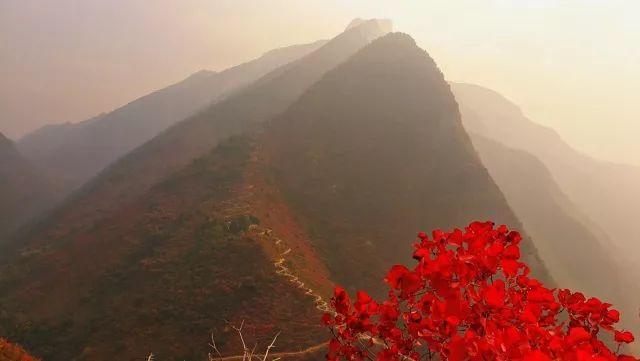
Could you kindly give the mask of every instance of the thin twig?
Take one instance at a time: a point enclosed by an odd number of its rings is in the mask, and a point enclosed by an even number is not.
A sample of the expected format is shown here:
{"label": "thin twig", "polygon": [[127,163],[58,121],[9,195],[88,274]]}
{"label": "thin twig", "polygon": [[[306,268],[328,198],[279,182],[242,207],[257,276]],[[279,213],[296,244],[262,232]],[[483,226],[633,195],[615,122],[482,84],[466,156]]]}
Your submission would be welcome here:
{"label": "thin twig", "polygon": [[276,340],[280,333],[281,332],[278,332],[273,339],[271,343],[267,348],[266,350],[263,358],[262,361],[266,361],[270,350],[274,347],[275,343]]}
{"label": "thin twig", "polygon": [[[211,343],[209,344],[217,354],[218,356],[219,361],[222,361],[223,357],[216,344],[214,338],[213,331],[211,334]],[[209,354],[209,360],[212,361],[213,361],[213,358],[211,356],[211,354]]]}
{"label": "thin twig", "polygon": [[243,357],[243,361],[247,361],[247,356],[249,355],[249,351],[247,347],[242,333],[242,329],[244,324],[244,319],[241,323],[240,327],[237,327],[231,324],[231,327],[237,331],[241,340],[243,347],[244,352]]}

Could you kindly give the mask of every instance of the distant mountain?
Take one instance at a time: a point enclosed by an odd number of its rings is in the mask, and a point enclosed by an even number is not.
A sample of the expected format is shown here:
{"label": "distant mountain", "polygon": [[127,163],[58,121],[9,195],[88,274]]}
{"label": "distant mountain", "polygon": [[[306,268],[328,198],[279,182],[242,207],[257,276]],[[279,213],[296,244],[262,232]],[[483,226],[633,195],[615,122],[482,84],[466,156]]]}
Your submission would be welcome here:
{"label": "distant mountain", "polygon": [[527,118],[517,106],[496,92],[476,85],[466,84],[453,84],[452,87],[460,106],[465,126],[471,131],[500,142],[511,148],[525,150],[542,161],[562,190],[579,209],[611,237],[615,244],[614,248],[633,258],[640,268],[637,245],[640,241],[640,234],[635,231],[636,225],[634,214],[640,214],[640,167],[596,160],[572,148],[553,130],[535,123]]}
{"label": "distant mountain", "polygon": [[4,242],[4,238],[13,232],[27,221],[50,206],[54,199],[54,194],[53,190],[41,173],[18,152],[13,142],[0,133],[0,243]]}
{"label": "distant mountain", "polygon": [[527,152],[509,148],[497,142],[476,134],[471,134],[474,145],[492,177],[496,182],[528,232],[533,238],[542,258],[559,285],[581,290],[588,294],[620,303],[627,285],[622,280],[624,276],[616,266],[615,256],[608,247],[610,240],[606,238],[599,238],[585,226],[586,219],[582,213],[560,189],[543,163]]}
{"label": "distant mountain", "polygon": [[[328,273],[283,202],[276,202],[277,192],[261,189],[270,186],[257,170],[254,139],[240,134],[260,129],[264,122],[283,112],[326,72],[347,59],[385,31],[380,22],[373,20],[349,29],[305,57],[276,69],[255,83],[168,129],[109,167],[22,238],[5,249],[0,256],[0,332],[22,343],[37,355],[49,360],[108,360],[141,357],[152,351],[163,358],[194,359],[206,355],[209,334],[213,330],[230,350],[239,349],[231,342],[237,338],[227,331],[226,319],[236,322],[247,320],[247,333],[262,340],[283,329],[278,347],[282,350],[294,350],[314,344],[324,337],[314,299],[330,289]],[[296,273],[305,279],[303,288],[289,272],[294,265]]]}
{"label": "distant mountain", "polygon": [[[381,38],[329,73],[311,88],[283,115],[275,119],[266,134],[265,154],[270,155],[269,163],[273,169],[273,182],[280,185],[283,196],[307,231],[326,263],[333,280],[352,288],[381,289],[380,277],[390,265],[410,259],[410,245],[419,230],[461,227],[476,219],[491,219],[519,229],[521,225],[478,157],[462,125],[456,101],[436,64],[408,35],[394,33]],[[532,243],[528,239],[524,244],[524,255],[537,275],[549,279]]]}
{"label": "distant mountain", "polygon": [[172,125],[198,112],[213,102],[238,90],[277,68],[300,58],[322,46],[326,41],[318,41],[310,44],[292,46],[273,50],[256,59],[220,72],[202,70],[180,82],[147,95],[113,111],[82,122],[46,126],[20,139],[18,146],[21,152],[37,166],[44,170],[48,177],[67,192],[72,191],[94,176],[111,163]]}
{"label": "distant mountain", "polygon": [[640,209],[640,168],[595,160],[571,148],[551,129],[537,124],[526,118],[517,106],[492,90],[469,84],[451,84],[460,107],[464,125],[470,132],[483,161],[540,249],[541,256],[560,285],[584,290],[588,293],[613,302],[621,309],[625,327],[638,331],[640,327],[637,316],[640,302],[636,296],[640,291],[640,283],[635,276],[640,268],[637,245],[640,239],[633,229],[634,216]]}

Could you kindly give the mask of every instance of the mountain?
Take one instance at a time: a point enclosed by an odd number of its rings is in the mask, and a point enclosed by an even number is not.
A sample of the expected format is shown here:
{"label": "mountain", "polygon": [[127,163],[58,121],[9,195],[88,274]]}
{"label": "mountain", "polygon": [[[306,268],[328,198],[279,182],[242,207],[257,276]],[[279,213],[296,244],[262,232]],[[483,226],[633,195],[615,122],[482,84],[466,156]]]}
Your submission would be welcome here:
{"label": "mountain", "polygon": [[55,182],[67,193],[75,189],[94,176],[111,163],[172,125],[203,109],[208,105],[232,93],[253,82],[276,68],[303,57],[323,45],[325,41],[318,41],[310,44],[292,46],[273,50],[256,59],[220,72],[202,70],[177,83],[142,97],[113,111],[81,122],[46,126],[20,139],[18,145],[21,152],[34,164],[43,170],[50,179]]}
{"label": "mountain", "polygon": [[10,234],[30,219],[46,209],[54,200],[54,194],[53,190],[41,173],[18,152],[13,142],[0,133],[0,244]]}
{"label": "mountain", "polygon": [[471,133],[472,140],[485,165],[528,232],[533,238],[543,260],[559,285],[581,290],[587,294],[612,301],[618,306],[623,298],[623,276],[616,267],[615,257],[607,247],[610,241],[593,234],[585,224],[586,219],[581,212],[562,191],[542,162],[532,155],[524,151],[509,148],[497,142],[476,134]]}
{"label": "mountain", "polygon": [[118,212],[120,208],[140,196],[152,186],[186,165],[194,159],[207,154],[221,140],[255,127],[260,127],[263,122],[282,112],[311,85],[327,71],[346,59],[373,39],[385,33],[381,21],[371,20],[357,27],[349,29],[305,57],[276,69],[243,90],[176,124],[120,159],[84,186],[54,211],[52,215],[39,224],[29,236],[22,239],[20,243],[56,242],[59,238],[72,237],[88,231],[96,222]]}
{"label": "mountain", "polygon": [[3,334],[18,340],[35,354],[47,360],[106,360],[143,358],[151,352],[165,360],[203,359],[209,350],[207,344],[212,333],[216,335],[219,346],[227,350],[242,350],[225,320],[239,324],[246,320],[245,336],[262,344],[282,328],[279,349],[290,350],[320,342],[323,334],[312,298],[278,274],[273,262],[282,250],[276,248],[274,241],[249,227],[260,222],[257,212],[236,214],[232,211],[250,154],[250,143],[244,139],[234,139],[224,142],[214,150],[158,184],[115,214],[94,226],[89,233],[69,239],[58,239],[55,245],[32,248],[18,260],[3,268],[0,282],[2,313],[0,323]]}
{"label": "mountain", "polygon": [[161,357],[182,360],[206,356],[209,335],[214,332],[226,349],[237,350],[236,337],[225,321],[247,322],[247,336],[262,341],[283,329],[278,346],[282,350],[293,350],[312,345],[326,337],[319,324],[318,297],[332,288],[324,265],[318,258],[284,203],[275,201],[277,194],[257,171],[254,149],[256,140],[240,134],[261,129],[262,123],[283,112],[326,72],[347,59],[385,31],[382,22],[374,20],[349,29],[305,57],[277,69],[255,83],[168,129],[106,169],[24,236],[5,248],[0,256],[0,332],[22,343],[37,355],[49,360],[107,360],[143,357],[152,351]]}
{"label": "mountain", "polygon": [[[461,227],[476,219],[490,219],[521,229],[520,224],[478,157],[462,125],[457,105],[448,85],[433,60],[407,35],[395,33],[381,38],[329,73],[281,116],[275,119],[266,135],[265,152],[273,169],[273,182],[280,185],[283,196],[306,229],[327,265],[331,279],[351,288],[381,289],[380,277],[390,265],[410,259],[411,244],[420,230]],[[539,276],[549,279],[532,243],[528,239],[524,244],[524,256]]]}
{"label": "mountain", "polygon": [[640,327],[636,314],[640,304],[635,296],[640,290],[640,284],[635,276],[639,270],[637,244],[640,239],[632,229],[634,209],[639,211],[640,191],[640,170],[634,167],[595,160],[573,149],[552,129],[539,125],[526,118],[518,106],[492,90],[469,84],[452,84],[452,88],[459,103],[465,128],[468,129],[485,164],[528,231],[536,241],[542,257],[559,284],[576,289],[583,289],[589,294],[613,302],[622,312],[623,326],[638,331]]}
{"label": "mountain", "polygon": [[535,123],[527,118],[517,106],[496,92],[476,85],[464,84],[453,84],[452,87],[461,107],[465,127],[471,131],[500,142],[509,147],[524,150],[537,157],[549,170],[553,178],[568,197],[585,215],[610,237],[613,242],[611,247],[633,259],[639,268],[637,245],[640,241],[640,236],[635,230],[635,219],[631,215],[640,213],[640,167],[597,160],[586,155],[572,148],[553,130]]}

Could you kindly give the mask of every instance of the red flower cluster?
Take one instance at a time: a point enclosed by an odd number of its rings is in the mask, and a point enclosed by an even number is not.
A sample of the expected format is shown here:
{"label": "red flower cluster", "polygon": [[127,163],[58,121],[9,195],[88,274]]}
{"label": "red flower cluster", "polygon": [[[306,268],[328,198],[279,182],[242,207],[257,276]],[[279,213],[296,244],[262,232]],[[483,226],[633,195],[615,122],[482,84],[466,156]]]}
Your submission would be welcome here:
{"label": "red flower cluster", "polygon": [[[520,234],[503,225],[495,228],[493,222],[473,222],[463,231],[457,229],[451,232],[434,231],[431,239],[421,232],[413,256],[418,262],[413,271],[402,265],[393,266],[385,278],[391,289],[387,300],[379,303],[363,292],[358,292],[353,303],[344,289],[336,287],[332,303],[335,314],[324,314],[323,320],[333,333],[327,359],[394,361],[409,360],[518,360],[535,361],[568,360],[637,360],[633,357],[619,354],[620,344],[632,342],[634,338],[630,332],[623,332],[613,329],[620,315],[611,305],[594,298],[587,299],[581,293],[546,288],[538,281],[529,276],[529,268],[520,261]],[[612,351],[598,336],[602,333],[612,334],[618,350]]]}

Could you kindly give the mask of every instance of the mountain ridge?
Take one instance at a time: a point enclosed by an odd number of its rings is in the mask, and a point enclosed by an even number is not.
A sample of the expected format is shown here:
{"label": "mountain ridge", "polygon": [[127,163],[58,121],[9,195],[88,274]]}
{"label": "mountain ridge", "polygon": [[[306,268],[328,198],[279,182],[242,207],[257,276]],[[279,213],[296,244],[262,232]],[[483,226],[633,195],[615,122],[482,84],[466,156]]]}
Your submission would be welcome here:
{"label": "mountain ridge", "polygon": [[[520,225],[500,192],[482,165],[460,121],[456,102],[434,61],[407,34],[391,33],[382,37],[327,74],[281,116],[269,123],[267,146],[274,160],[274,172],[291,206],[304,217],[309,232],[321,241],[315,246],[323,251],[334,279],[348,287],[363,288],[375,287],[380,293],[379,275],[383,274],[389,264],[400,263],[409,258],[410,243],[417,231],[439,228],[461,227],[471,220],[483,217],[510,224],[517,229]],[[528,239],[526,248],[528,260],[542,278],[548,278],[542,262],[536,255],[535,248]],[[441,172],[443,178],[451,177],[448,182],[434,180],[426,184],[415,183],[412,175],[427,177],[430,171]],[[437,203],[449,212],[434,213],[421,209],[416,200]],[[352,265],[348,258],[361,252],[358,262],[365,262],[368,266]],[[447,204],[446,197],[458,200],[460,204]],[[406,242],[404,248],[387,242]],[[466,179],[478,180],[479,187]],[[448,154],[437,146],[449,149]],[[483,206],[482,197],[489,206]]]}
{"label": "mountain ridge", "polygon": [[67,123],[57,126],[45,126],[21,138],[18,142],[18,147],[25,156],[44,171],[52,180],[58,183],[65,194],[70,193],[102,170],[111,163],[172,125],[207,107],[211,103],[221,99],[251,83],[257,79],[284,64],[296,60],[323,45],[325,41],[321,40],[309,44],[295,45],[272,50],[255,59],[219,72],[201,70],[176,83],[142,96],[114,110],[78,123]]}

